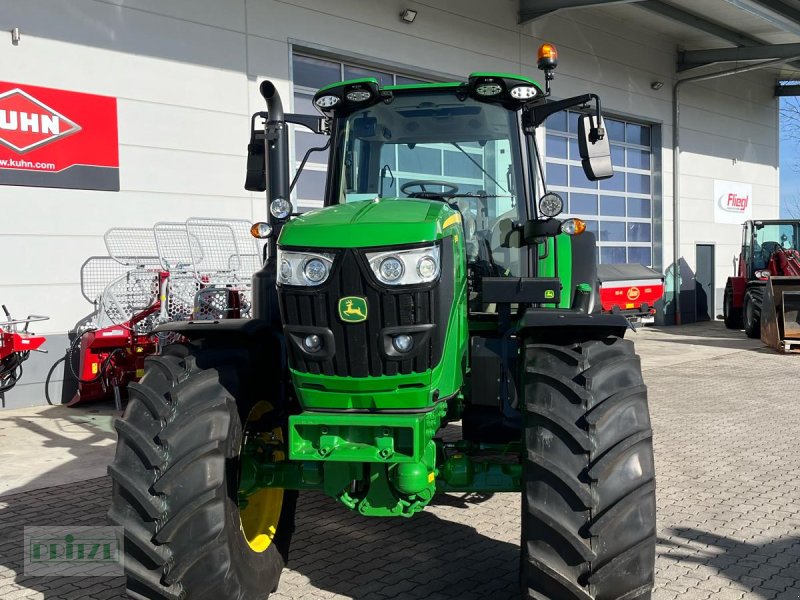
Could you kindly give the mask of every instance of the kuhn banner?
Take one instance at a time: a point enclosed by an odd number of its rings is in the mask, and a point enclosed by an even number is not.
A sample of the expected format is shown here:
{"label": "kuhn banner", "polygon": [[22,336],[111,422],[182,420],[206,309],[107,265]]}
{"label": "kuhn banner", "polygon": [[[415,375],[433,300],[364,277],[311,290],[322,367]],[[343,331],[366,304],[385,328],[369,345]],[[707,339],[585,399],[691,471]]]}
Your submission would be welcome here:
{"label": "kuhn banner", "polygon": [[116,98],[4,82],[0,82],[0,185],[11,185],[119,191],[119,163]]}
{"label": "kuhn banner", "polygon": [[718,180],[714,180],[715,223],[719,223],[740,225],[752,217],[752,206],[753,196],[751,184]]}

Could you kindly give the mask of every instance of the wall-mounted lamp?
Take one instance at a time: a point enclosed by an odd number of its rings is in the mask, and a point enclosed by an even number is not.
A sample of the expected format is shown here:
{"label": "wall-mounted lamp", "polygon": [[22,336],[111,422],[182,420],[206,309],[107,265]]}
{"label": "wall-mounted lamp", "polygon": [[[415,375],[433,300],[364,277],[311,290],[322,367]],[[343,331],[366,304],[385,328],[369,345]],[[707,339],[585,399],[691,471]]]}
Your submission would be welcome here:
{"label": "wall-mounted lamp", "polygon": [[18,27],[14,27],[11,31],[11,35],[12,43],[15,46],[19,45],[20,37],[20,31]]}
{"label": "wall-mounted lamp", "polygon": [[660,81],[652,81],[650,85],[651,89],[655,90],[659,90],[664,87],[664,82]]}
{"label": "wall-mounted lamp", "polygon": [[410,9],[404,9],[400,14],[401,20],[407,23],[413,23],[416,17],[417,17],[418,11]]}

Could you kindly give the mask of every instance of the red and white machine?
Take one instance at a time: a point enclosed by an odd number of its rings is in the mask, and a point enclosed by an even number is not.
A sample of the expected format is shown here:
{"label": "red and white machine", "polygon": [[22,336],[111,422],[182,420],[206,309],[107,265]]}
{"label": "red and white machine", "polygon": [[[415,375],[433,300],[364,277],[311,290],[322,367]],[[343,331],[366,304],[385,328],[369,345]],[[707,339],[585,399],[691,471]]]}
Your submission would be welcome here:
{"label": "red and white machine", "polygon": [[[158,324],[170,321],[248,317],[250,313],[251,280],[254,272],[260,267],[261,253],[259,242],[250,235],[250,222],[243,220],[192,218],[182,223],[158,223],[152,229],[134,228],[113,228],[106,233],[105,240],[109,256],[91,258],[81,267],[82,295],[96,307],[93,321],[79,330],[68,358],[78,382],[78,391],[68,405],[113,398],[121,409],[121,390],[142,375],[146,357],[157,352],[161,339],[153,331]],[[77,369],[72,359],[78,352]]]}
{"label": "red and white machine", "polygon": [[39,351],[47,338],[29,331],[29,324],[46,320],[50,317],[35,315],[30,315],[24,319],[13,319],[5,305],[1,305],[6,317],[6,321],[0,321],[0,394],[7,392],[15,386],[21,377],[23,372],[22,363],[28,359],[31,351]]}
{"label": "red and white machine", "polygon": [[637,264],[628,264],[608,265],[602,264],[597,267],[598,278],[600,286],[600,296],[603,312],[617,313],[629,317],[649,317],[656,314],[655,303],[662,299],[664,292],[664,275],[650,268]]}

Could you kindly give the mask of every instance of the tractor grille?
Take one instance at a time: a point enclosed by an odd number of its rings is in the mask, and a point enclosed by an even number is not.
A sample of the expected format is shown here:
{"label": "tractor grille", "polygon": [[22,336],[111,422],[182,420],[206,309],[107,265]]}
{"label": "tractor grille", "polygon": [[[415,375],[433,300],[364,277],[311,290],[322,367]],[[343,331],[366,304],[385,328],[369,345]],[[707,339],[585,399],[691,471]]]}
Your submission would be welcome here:
{"label": "tractor grille", "polygon": [[[432,284],[404,289],[380,284],[372,273],[365,258],[359,251],[350,249],[337,252],[332,272],[327,282],[316,288],[278,287],[282,318],[287,336],[290,365],[293,369],[308,373],[347,377],[361,377],[420,373],[435,366],[441,358],[444,334],[453,296],[452,267],[452,244],[444,243],[442,249],[441,278]],[[390,357],[384,350],[385,338],[380,332],[385,328],[419,326],[435,325],[425,342],[415,346],[407,358]],[[332,354],[313,359],[291,340],[293,327],[304,328],[303,334],[325,332],[333,342]],[[366,298],[368,319],[359,323],[344,323],[338,316],[338,300],[348,295]]]}

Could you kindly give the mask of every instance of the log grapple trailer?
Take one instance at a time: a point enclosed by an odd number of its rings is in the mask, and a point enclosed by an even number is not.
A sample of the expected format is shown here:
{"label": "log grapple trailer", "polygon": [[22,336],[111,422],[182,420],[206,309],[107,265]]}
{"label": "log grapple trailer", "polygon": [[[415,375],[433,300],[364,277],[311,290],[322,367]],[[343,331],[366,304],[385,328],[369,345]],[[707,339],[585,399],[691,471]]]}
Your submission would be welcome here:
{"label": "log grapple trailer", "polygon": [[[462,82],[383,86],[371,78],[346,81],[321,88],[312,99],[322,116],[285,114],[275,85],[265,80],[260,89],[269,110],[253,116],[246,189],[267,192],[269,221],[253,225],[253,234],[268,239],[265,263],[253,279],[253,318],[163,324],[156,331],[179,333],[188,343],[170,345],[146,360],[144,377],[130,385],[128,409],[117,425],[119,441],[109,472],[114,483],[110,519],[124,528],[127,589],[133,599],[263,599],[276,589],[292,537],[298,492],[317,489],[348,510],[372,517],[413,517],[441,492],[521,493],[520,597],[559,600],[650,599],[654,573],[656,507],[652,439],[646,389],[624,316],[600,313],[593,237],[579,219],[558,219],[564,202],[545,188],[535,133],[551,113],[582,106],[578,137],[585,173],[594,180],[613,175],[599,99],[594,93],[551,102],[549,88],[558,55],[546,44],[538,55],[547,85],[510,73],[474,73]],[[329,136],[330,150],[324,208],[293,215],[289,174],[288,123]],[[444,155],[483,182],[469,189],[440,170]],[[437,434],[447,423],[461,420],[462,439],[445,441]]]}
{"label": "log grapple trailer", "polygon": [[736,275],[728,278],[724,293],[723,314],[726,327],[733,329],[744,329],[747,337],[760,338],[767,345],[780,351],[789,352],[800,351],[800,226],[800,220],[758,220],[746,222],[743,226],[742,248],[737,261]]}

